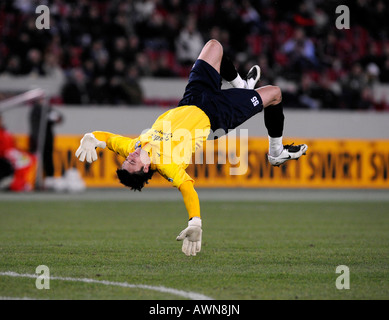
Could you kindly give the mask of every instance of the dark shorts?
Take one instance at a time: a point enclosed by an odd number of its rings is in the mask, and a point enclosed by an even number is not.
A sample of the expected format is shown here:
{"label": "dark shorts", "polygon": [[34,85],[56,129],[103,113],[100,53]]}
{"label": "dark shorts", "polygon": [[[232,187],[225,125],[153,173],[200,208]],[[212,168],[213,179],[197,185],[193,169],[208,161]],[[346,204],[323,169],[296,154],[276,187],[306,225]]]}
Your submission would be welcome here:
{"label": "dark shorts", "polygon": [[186,87],[183,99],[179,102],[178,106],[189,105],[195,105],[204,111],[210,119],[212,132],[219,132],[224,131],[226,134],[230,130],[234,129],[256,114],[263,110],[263,105],[261,97],[255,90],[234,88],[226,89],[221,90],[222,80],[220,75],[211,65],[204,61],[199,59],[195,63],[190,73],[188,84]]}

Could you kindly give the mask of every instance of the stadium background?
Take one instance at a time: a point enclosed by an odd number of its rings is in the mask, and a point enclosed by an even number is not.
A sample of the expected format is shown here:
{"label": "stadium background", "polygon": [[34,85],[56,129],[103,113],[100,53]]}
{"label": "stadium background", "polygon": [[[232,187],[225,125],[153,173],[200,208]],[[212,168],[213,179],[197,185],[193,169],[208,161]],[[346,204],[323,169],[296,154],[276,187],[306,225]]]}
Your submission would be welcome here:
{"label": "stadium background", "polygon": [[[254,300],[252,304],[239,303],[242,314],[259,310],[257,300],[272,299],[302,300],[307,299],[389,299],[389,221],[388,172],[389,168],[388,55],[388,3],[375,0],[339,1],[303,1],[129,0],[121,1],[7,0],[0,3],[0,155],[12,156],[18,173],[12,184],[15,191],[26,191],[35,186],[40,192],[0,192],[0,299],[131,299],[135,301],[133,310],[148,312],[147,303],[170,299],[189,299],[199,295],[215,299]],[[73,157],[83,133],[98,129],[134,136],[150,125],[160,113],[175,105],[182,94],[191,65],[202,45],[211,37],[221,40],[243,75],[254,62],[262,66],[263,73],[261,85],[278,84],[284,92],[286,143],[305,141],[310,148],[306,157],[280,168],[270,168],[266,160],[267,138],[261,113],[237,130],[238,143],[243,129],[248,129],[248,167],[245,176],[228,175],[231,163],[204,166],[190,165],[190,174],[196,177],[196,189],[200,197],[204,232],[201,253],[194,257],[185,257],[175,237],[187,224],[187,215],[181,194],[156,177],[151,186],[139,193],[130,192],[116,181],[114,170],[118,160],[112,153],[104,151],[97,162],[86,166]],[[42,108],[52,107],[63,115],[63,122],[54,126],[55,140],[54,148],[56,192],[45,191],[48,186],[40,180],[42,165],[40,152],[31,152],[29,142],[31,113],[35,105],[30,97],[46,93]],[[45,3],[50,9],[50,30],[37,30],[35,7]],[[335,9],[340,4],[349,6],[351,30],[337,30]],[[50,290],[37,290],[35,280],[40,264],[50,268]],[[350,290],[339,290],[337,266],[350,267]],[[246,152],[236,153],[232,142],[232,149],[217,145],[217,156],[233,160]],[[292,47],[298,31],[299,43],[306,51],[285,52],[285,44]],[[78,171],[86,186],[66,183]]]}
{"label": "stadium background", "polygon": [[[187,171],[195,178],[197,187],[367,188],[389,188],[389,132],[387,125],[389,118],[389,73],[388,6],[384,1],[342,1],[351,11],[351,28],[338,30],[335,26],[337,1],[183,1],[166,0],[142,1],[19,1],[3,1],[0,6],[1,41],[0,46],[0,96],[2,101],[35,88],[43,89],[51,105],[63,114],[64,121],[55,127],[54,164],[56,178],[62,177],[69,168],[77,168],[88,187],[120,187],[114,173],[120,159],[108,151],[103,151],[98,162],[90,165],[78,163],[73,155],[83,134],[95,130],[105,130],[135,137],[144,129],[150,126],[159,114],[176,105],[183,92],[191,66],[205,42],[211,38],[219,39],[243,76],[253,64],[259,64],[263,70],[260,85],[275,84],[282,88],[285,111],[287,119],[285,133],[286,143],[306,141],[310,148],[307,156],[282,168],[270,168],[266,160],[267,141],[262,118],[256,117],[240,128],[248,130],[247,170],[241,175],[233,176],[227,173],[238,164],[193,165]],[[29,117],[31,102],[2,111],[3,124],[15,139],[17,149],[28,152],[30,128]],[[35,8],[42,3],[50,8],[50,30],[37,30]],[[234,160],[244,153],[232,142],[232,149],[222,144],[215,144],[215,156]],[[167,187],[166,182],[155,176],[150,187]]]}

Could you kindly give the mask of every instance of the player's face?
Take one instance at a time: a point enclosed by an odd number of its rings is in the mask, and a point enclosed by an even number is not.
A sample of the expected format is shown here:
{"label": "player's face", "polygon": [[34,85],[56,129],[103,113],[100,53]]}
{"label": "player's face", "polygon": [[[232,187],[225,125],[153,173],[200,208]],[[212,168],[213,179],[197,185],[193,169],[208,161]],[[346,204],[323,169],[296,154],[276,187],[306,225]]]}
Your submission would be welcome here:
{"label": "player's face", "polygon": [[123,163],[121,168],[131,173],[140,172],[138,171],[148,172],[148,171],[150,164],[148,163],[144,163],[146,162],[144,158],[144,150],[143,152],[141,148],[138,148],[137,150],[129,154],[125,161]]}

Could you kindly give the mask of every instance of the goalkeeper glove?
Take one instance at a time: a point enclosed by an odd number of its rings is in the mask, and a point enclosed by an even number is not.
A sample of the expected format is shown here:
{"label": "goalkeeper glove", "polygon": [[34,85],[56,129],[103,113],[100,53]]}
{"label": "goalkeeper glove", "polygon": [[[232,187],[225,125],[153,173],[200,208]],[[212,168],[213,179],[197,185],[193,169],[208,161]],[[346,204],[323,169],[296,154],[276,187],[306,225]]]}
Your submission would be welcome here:
{"label": "goalkeeper glove", "polygon": [[106,147],[106,143],[102,141],[97,140],[93,134],[94,133],[86,133],[80,142],[80,145],[75,154],[75,155],[82,163],[86,158],[86,160],[89,164],[98,159],[97,155],[96,148],[99,147],[103,149]]}
{"label": "goalkeeper glove", "polygon": [[182,241],[183,239],[182,252],[189,256],[195,256],[198,251],[199,253],[201,249],[202,231],[201,227],[202,223],[201,218],[197,217],[193,217],[188,223],[188,227],[181,232],[176,239],[178,241]]}

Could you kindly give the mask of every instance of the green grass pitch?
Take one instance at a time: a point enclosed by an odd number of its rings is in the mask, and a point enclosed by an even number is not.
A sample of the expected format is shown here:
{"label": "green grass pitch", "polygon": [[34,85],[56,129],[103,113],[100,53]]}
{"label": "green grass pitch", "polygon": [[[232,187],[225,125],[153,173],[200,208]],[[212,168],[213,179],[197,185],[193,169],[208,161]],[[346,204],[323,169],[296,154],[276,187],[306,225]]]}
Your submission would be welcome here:
{"label": "green grass pitch", "polygon": [[[389,202],[264,202],[202,201],[203,233],[202,251],[195,257],[187,257],[181,251],[181,243],[174,239],[186,225],[187,215],[183,203],[178,201],[155,202],[125,201],[5,201],[0,204],[0,272],[15,272],[21,274],[35,274],[36,266],[48,265],[52,277],[86,278],[95,280],[159,286],[198,293],[219,300],[302,299],[389,299]],[[50,280],[50,290],[38,290],[35,285],[35,279],[0,275],[0,297],[44,299],[131,299],[174,300],[183,298],[173,294],[138,288],[121,287],[92,283]],[[337,290],[335,283],[338,276],[335,268],[340,265],[346,265],[350,272],[350,289]]]}

